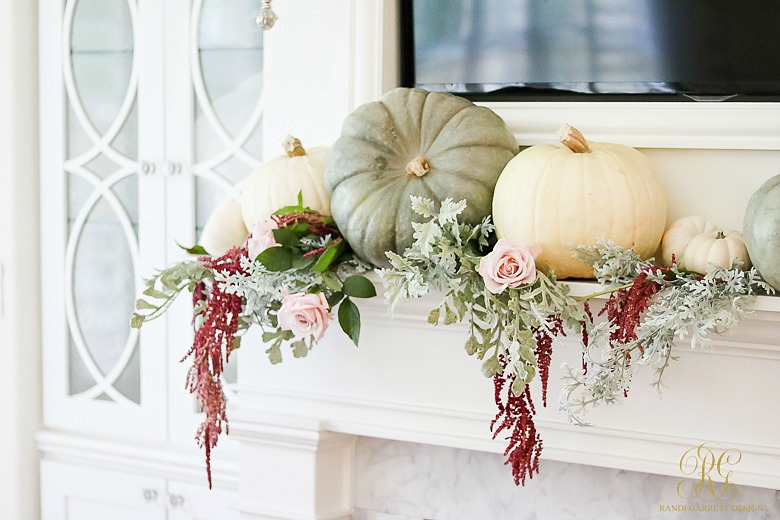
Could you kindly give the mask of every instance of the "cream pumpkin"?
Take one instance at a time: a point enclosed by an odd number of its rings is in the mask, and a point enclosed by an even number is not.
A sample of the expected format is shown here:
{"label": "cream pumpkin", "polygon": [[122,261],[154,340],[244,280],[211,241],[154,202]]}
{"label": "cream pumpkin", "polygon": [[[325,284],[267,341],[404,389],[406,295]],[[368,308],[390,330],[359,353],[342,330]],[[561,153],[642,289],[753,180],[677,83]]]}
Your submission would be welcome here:
{"label": "cream pumpkin", "polygon": [[211,255],[217,257],[221,256],[231,248],[243,245],[249,233],[244,224],[240,204],[232,200],[227,200],[218,205],[209,217],[204,227],[198,243]]}
{"label": "cream pumpkin", "polygon": [[713,223],[700,216],[689,216],[678,219],[671,224],[664,234],[661,245],[661,253],[662,259],[665,265],[671,265],[673,255],[676,262],[680,262],[687,247],[693,238],[698,235],[718,231],[717,226]]}
{"label": "cream pumpkin", "polygon": [[540,247],[542,251],[535,261],[543,271],[554,270],[559,278],[594,278],[591,266],[574,256],[571,245],[594,245],[599,238],[609,239],[624,247],[633,247],[644,259],[654,254],[661,240],[665,227],[667,206],[664,188],[650,161],[640,152],[628,146],[606,143],[588,143],[579,131],[565,124],[557,134],[564,146],[542,145],[526,148],[506,165],[497,183],[493,201],[493,216],[499,238],[518,239]]}
{"label": "cream pumpkin", "polygon": [[741,232],[730,230],[732,231],[713,231],[699,234],[693,237],[685,249],[679,263],[688,270],[704,274],[710,272],[713,268],[718,267],[730,269],[735,258],[742,261],[742,268],[746,269],[752,267]]}
{"label": "cream pumpkin", "polygon": [[243,220],[247,229],[251,229],[255,222],[265,220],[282,207],[296,204],[298,193],[302,193],[303,205],[326,215],[330,215],[330,197],[325,187],[323,179],[328,149],[323,146],[305,150],[298,139],[288,136],[283,143],[286,153],[263,164],[247,179],[242,192],[241,205]]}

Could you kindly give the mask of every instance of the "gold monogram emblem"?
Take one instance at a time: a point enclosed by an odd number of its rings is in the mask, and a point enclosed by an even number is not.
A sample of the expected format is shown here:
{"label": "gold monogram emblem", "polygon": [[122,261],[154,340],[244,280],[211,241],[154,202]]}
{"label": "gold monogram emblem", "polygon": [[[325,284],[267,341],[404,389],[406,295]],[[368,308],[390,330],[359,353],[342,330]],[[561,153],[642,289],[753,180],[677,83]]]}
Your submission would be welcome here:
{"label": "gold monogram emblem", "polygon": [[[677,486],[677,492],[680,497],[686,499],[698,498],[706,501],[719,500],[728,501],[736,497],[737,487],[730,480],[732,473],[729,467],[737,464],[741,461],[742,455],[738,449],[733,448],[722,451],[718,456],[713,449],[717,450],[717,443],[704,443],[688,450],[682,455],[679,464],[682,474],[697,478],[693,482],[689,480],[681,480]],[[718,475],[723,483],[713,481],[712,477]]]}

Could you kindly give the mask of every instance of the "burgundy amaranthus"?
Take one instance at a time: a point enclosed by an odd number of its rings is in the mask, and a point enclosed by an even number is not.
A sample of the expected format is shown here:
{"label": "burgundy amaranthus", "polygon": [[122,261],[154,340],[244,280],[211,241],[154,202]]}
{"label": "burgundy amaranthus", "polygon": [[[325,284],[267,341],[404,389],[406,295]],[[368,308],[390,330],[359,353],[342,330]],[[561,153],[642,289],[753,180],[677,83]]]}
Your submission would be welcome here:
{"label": "burgundy amaranthus", "polygon": [[506,365],[506,360],[500,355],[502,370],[494,376],[495,402],[498,408],[498,412],[491,424],[494,439],[504,430],[510,432],[507,438],[509,443],[503,454],[507,457],[505,463],[511,466],[515,484],[525,484],[526,478],[532,478],[534,473],[539,473],[539,460],[543,444],[533,420],[535,410],[528,385],[518,397],[510,390],[516,376],[512,375],[506,376],[503,369]]}
{"label": "burgundy amaranthus", "polygon": [[549,330],[544,330],[540,328],[536,329],[534,334],[537,344],[535,352],[542,388],[543,407],[547,407],[547,393],[550,363],[551,362],[553,341],[557,336],[565,336],[562,319],[560,315],[550,317]]}
{"label": "burgundy amaranthus", "polygon": [[[191,393],[195,394],[205,417],[196,434],[196,439],[201,447],[205,447],[207,475],[210,489],[212,485],[211,470],[211,449],[216,446],[224,425],[225,432],[228,433],[228,420],[226,414],[226,397],[222,388],[223,357],[227,361],[234,347],[242,305],[241,297],[223,292],[216,283],[212,284],[210,292],[206,292],[205,284],[200,282],[193,292],[193,304],[197,305],[205,300],[206,306],[194,319],[201,318],[202,322],[196,331],[192,347],[181,361],[191,357],[193,363],[188,373],[185,386]],[[247,254],[244,249],[235,247],[219,258],[203,257],[199,259],[203,266],[216,272],[227,271],[230,275],[243,272],[240,265],[241,259]]]}
{"label": "burgundy amaranthus", "polygon": [[[639,324],[642,316],[649,306],[651,298],[663,288],[659,283],[647,279],[649,270],[656,270],[667,273],[671,268],[656,266],[651,266],[639,274],[629,288],[623,288],[611,293],[604,307],[600,310],[599,315],[606,314],[609,321],[618,327],[610,334],[610,342],[624,344],[637,339],[636,328]],[[626,353],[626,364],[630,362],[630,354]],[[623,391],[624,397],[628,397],[628,388]],[[585,345],[587,345],[587,336],[584,335]]]}

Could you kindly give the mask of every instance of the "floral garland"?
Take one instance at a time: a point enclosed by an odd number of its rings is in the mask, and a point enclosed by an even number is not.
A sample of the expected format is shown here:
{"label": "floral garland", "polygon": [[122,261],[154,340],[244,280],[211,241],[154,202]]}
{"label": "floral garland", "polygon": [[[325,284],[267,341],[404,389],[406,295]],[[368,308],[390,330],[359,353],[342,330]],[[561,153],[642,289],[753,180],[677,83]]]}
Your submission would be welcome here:
{"label": "floral garland", "polygon": [[[742,270],[737,260],[731,269],[716,268],[704,275],[682,269],[674,263],[669,267],[655,264],[653,259],[643,260],[633,251],[602,240],[594,248],[577,247],[578,256],[592,265],[598,281],[608,289],[591,296],[610,295],[600,314],[607,318],[600,321],[590,319],[583,335],[583,365],[581,369],[563,365],[564,386],[560,398],[561,408],[573,423],[584,424],[583,413],[595,406],[615,403],[622,397],[627,397],[634,375],[644,366],[654,367],[655,373],[652,384],[660,392],[664,386],[662,378],[671,361],[676,359],[672,353],[675,342],[689,337],[691,349],[711,346],[711,335],[730,332],[749,311],[748,306],[758,294],[773,294],[775,290],[761,279],[754,268]],[[590,316],[590,309],[585,301],[586,310]]]}
{"label": "floral garland", "polygon": [[[595,406],[612,404],[627,396],[634,376],[645,365],[656,369],[653,385],[662,390],[662,376],[672,360],[674,342],[690,336],[691,347],[708,346],[711,334],[727,333],[748,312],[747,306],[756,294],[774,292],[753,270],[717,269],[705,275],[640,259],[634,251],[603,240],[593,247],[576,247],[575,254],[590,264],[605,290],[580,298],[570,297],[568,284],[556,282],[555,274],[538,272],[534,261],[540,250],[521,241],[495,238],[490,216],[475,225],[458,222],[467,202],[446,199],[438,205],[430,199],[411,197],[411,205],[421,221],[412,223],[414,244],[401,254],[386,252],[392,268],[377,270],[385,289],[385,300],[390,312],[409,299],[440,290],[442,302],[427,315],[430,324],[467,322],[466,352],[482,360],[482,373],[493,380],[496,415],[490,426],[494,439],[503,434],[507,444],[504,454],[518,486],[538,472],[543,442],[534,422],[536,410],[529,384],[539,373],[542,405],[547,406],[547,391],[554,340],[569,331],[582,336],[582,366],[564,365],[560,407],[574,424],[585,425],[584,414]],[[184,288],[193,294],[195,339],[185,358],[192,360],[186,386],[197,398],[205,416],[195,438],[205,450],[208,479],[211,486],[210,454],[223,430],[227,433],[226,401],[221,380],[223,366],[249,326],[259,325],[270,363],[282,362],[282,347],[288,344],[294,357],[304,357],[323,336],[337,307],[339,325],[357,346],[360,334],[360,314],[352,298],[370,298],[377,294],[372,282],[363,275],[373,268],[355,256],[331,219],[304,207],[299,194],[298,204],[278,210],[268,221],[256,223],[246,243],[214,259],[198,246],[187,251],[200,256],[195,260],[177,263],[150,278],[130,323],[134,328],[162,315]],[[594,317],[588,300],[606,295],[605,306]]]}
{"label": "floral garland", "polygon": [[322,337],[333,318],[332,311],[338,307],[338,323],[357,346],[360,334],[360,313],[352,298],[369,298],[377,295],[373,283],[363,275],[371,267],[353,255],[331,218],[303,207],[300,194],[298,204],[280,209],[266,221],[256,223],[245,245],[233,248],[220,257],[212,258],[199,246],[189,249],[190,253],[201,255],[195,260],[176,263],[147,280],[143,298],[136,301],[136,310],[131,319],[131,326],[138,328],[145,322],[161,316],[184,289],[192,293],[195,333],[193,345],[182,360],[193,359],[185,387],[196,397],[205,416],[195,438],[205,450],[207,475],[211,487],[210,455],[222,432],[228,433],[225,396],[221,378],[224,364],[233,350],[240,346],[241,336],[253,323],[261,327],[270,363],[282,362],[282,345],[288,344],[294,357],[304,357]]}
{"label": "floral garland", "polygon": [[[467,319],[469,332],[464,349],[482,360],[483,375],[493,378],[497,413],[490,426],[494,437],[507,432],[506,464],[511,465],[515,483],[522,484],[538,472],[543,443],[534,423],[535,406],[528,386],[538,370],[541,379],[542,401],[546,407],[547,385],[554,338],[565,334],[566,328],[582,334],[583,362],[581,367],[564,366],[564,386],[559,403],[572,422],[583,425],[582,413],[595,405],[616,403],[621,395],[626,398],[634,374],[645,364],[657,369],[654,385],[661,390],[661,378],[671,359],[674,341],[691,335],[691,347],[709,344],[708,334],[730,331],[746,312],[746,305],[758,292],[774,292],[753,270],[718,269],[706,275],[688,272],[673,265],[667,268],[639,258],[634,251],[601,240],[595,248],[576,247],[577,254],[592,265],[597,278],[607,289],[575,300],[568,293],[568,285],[557,283],[553,272],[546,275],[536,271],[534,259],[541,251],[518,240],[499,239],[489,252],[493,229],[489,216],[476,226],[457,222],[467,203],[444,200],[438,212],[431,200],[412,197],[412,209],[427,221],[413,224],[415,243],[401,255],[386,253],[393,268],[379,271],[386,290],[385,300],[392,312],[404,300],[421,297],[432,290],[445,291],[444,301],[429,314],[429,322],[451,324]],[[601,314],[607,319],[595,320],[587,300],[609,294]],[[603,352],[603,359],[598,359],[595,352]]]}

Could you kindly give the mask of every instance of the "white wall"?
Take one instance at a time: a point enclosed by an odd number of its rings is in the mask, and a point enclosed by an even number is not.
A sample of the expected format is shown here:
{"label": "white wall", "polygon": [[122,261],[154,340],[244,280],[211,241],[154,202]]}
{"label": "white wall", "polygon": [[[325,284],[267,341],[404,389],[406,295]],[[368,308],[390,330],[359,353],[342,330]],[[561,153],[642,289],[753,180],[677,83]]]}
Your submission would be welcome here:
{"label": "white wall", "polygon": [[38,458],[33,435],[40,425],[40,330],[38,159],[37,6],[34,0],[0,0],[0,270],[0,390],[0,515],[5,520],[30,520],[38,518]]}

